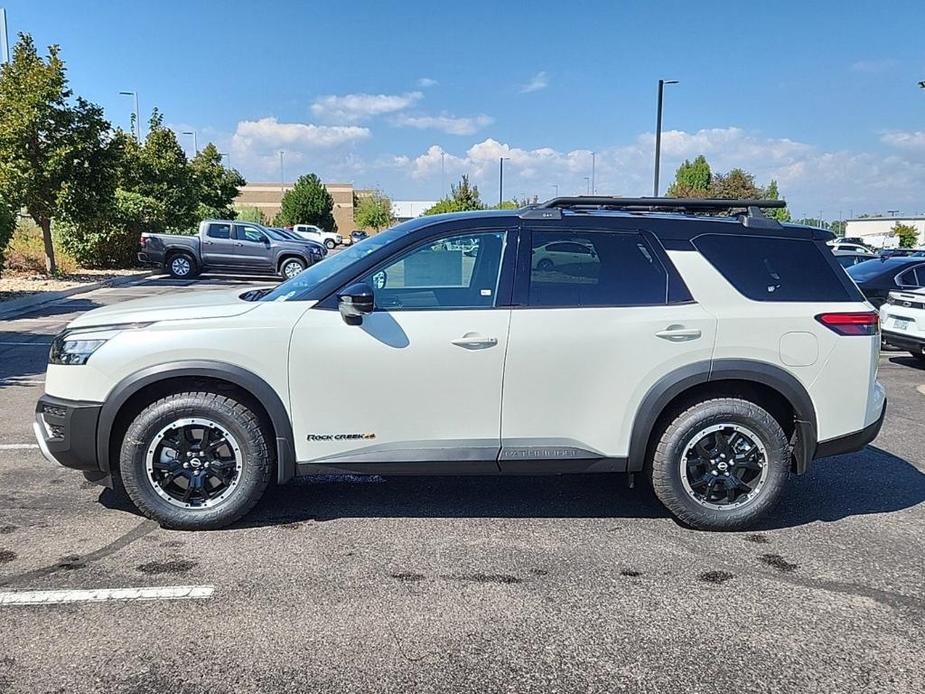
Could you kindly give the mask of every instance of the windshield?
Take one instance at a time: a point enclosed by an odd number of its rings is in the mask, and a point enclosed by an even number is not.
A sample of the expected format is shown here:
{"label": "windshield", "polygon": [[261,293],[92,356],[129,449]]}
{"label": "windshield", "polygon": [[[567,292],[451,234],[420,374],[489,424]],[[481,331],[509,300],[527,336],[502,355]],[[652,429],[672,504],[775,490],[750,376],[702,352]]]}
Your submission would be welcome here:
{"label": "windshield", "polygon": [[260,301],[287,301],[301,294],[307,290],[325,281],[346,268],[353,263],[367,256],[405,234],[407,229],[403,224],[367,238],[362,244],[354,245],[338,253],[330,255],[326,258],[308,268],[294,277],[280,284],[272,291],[262,297]]}
{"label": "windshield", "polygon": [[280,230],[274,228],[264,227],[266,233],[272,238],[276,240],[292,240],[292,237],[285,233]]}

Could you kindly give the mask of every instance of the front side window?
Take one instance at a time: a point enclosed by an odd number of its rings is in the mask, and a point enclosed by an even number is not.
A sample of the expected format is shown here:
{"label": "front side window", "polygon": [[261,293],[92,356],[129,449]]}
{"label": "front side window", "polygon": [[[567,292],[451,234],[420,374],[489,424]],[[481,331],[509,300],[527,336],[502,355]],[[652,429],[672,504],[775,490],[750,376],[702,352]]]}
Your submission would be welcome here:
{"label": "front side window", "polygon": [[531,235],[531,261],[528,301],[530,306],[547,307],[613,306],[661,305],[667,302],[667,273],[641,235],[636,233],[534,231]]}
{"label": "front side window", "polygon": [[207,231],[207,236],[211,238],[220,239],[231,239],[231,224],[210,224]]}
{"label": "front side window", "polygon": [[389,310],[441,308],[489,308],[495,305],[505,241],[505,232],[482,232],[470,234],[459,234],[427,242],[414,248],[398,259],[373,272],[363,280],[374,288],[376,309]]}

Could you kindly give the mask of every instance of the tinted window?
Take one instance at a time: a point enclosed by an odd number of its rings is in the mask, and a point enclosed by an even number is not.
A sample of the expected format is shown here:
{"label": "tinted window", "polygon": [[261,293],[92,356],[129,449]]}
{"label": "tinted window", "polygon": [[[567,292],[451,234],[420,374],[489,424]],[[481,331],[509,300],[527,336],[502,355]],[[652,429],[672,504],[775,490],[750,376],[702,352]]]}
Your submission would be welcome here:
{"label": "tinted window", "polygon": [[696,247],[719,272],[742,294],[750,299],[760,301],[846,301],[860,299],[851,295],[834,269],[828,263],[819,248],[811,241],[765,237],[754,237],[712,234],[699,237],[694,241]]}
{"label": "tinted window", "polygon": [[230,239],[231,233],[231,224],[210,224],[207,231],[207,236],[212,238],[223,239]]}
{"label": "tinted window", "polygon": [[849,269],[849,273],[856,282],[865,282],[887,274],[891,276],[898,274],[910,266],[910,262],[906,259],[902,258],[886,259],[875,258],[869,262],[861,263]]}
{"label": "tinted window", "polygon": [[455,235],[427,242],[402,255],[399,259],[372,273],[364,279],[374,288],[376,308],[388,310],[431,308],[477,308],[491,307],[495,304],[505,237],[503,232]]}
{"label": "tinted window", "polygon": [[256,227],[247,225],[236,225],[236,236],[239,240],[258,243],[262,243],[266,240],[266,236],[262,230]]}
{"label": "tinted window", "polygon": [[667,273],[640,234],[596,232],[592,233],[546,232],[534,231],[532,235],[531,268],[528,302],[530,306],[624,306],[665,304],[667,295]]}
{"label": "tinted window", "polygon": [[904,272],[897,277],[899,285],[913,287],[918,287],[925,286],[925,266],[918,266]]}

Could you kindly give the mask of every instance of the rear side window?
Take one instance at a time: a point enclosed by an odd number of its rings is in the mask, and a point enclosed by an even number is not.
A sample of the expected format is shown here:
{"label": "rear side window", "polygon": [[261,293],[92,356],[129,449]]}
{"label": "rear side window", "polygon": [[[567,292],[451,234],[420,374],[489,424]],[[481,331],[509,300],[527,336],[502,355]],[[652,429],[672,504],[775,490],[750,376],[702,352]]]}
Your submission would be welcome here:
{"label": "rear side window", "polygon": [[925,286],[925,266],[916,266],[916,267],[906,271],[897,277],[899,284],[903,286],[918,287]]}
{"label": "rear side window", "polygon": [[210,224],[207,231],[207,236],[211,238],[224,239],[230,239],[231,233],[231,224]]}
{"label": "rear side window", "polygon": [[667,299],[667,273],[642,236],[636,233],[578,232],[532,231],[531,264],[528,305],[542,307],[589,306],[632,306],[665,304]]}
{"label": "rear side window", "polygon": [[742,294],[751,300],[792,302],[813,301],[847,301],[860,300],[860,296],[852,296],[848,288],[814,243],[808,240],[709,234],[694,239],[694,245],[719,272]]}

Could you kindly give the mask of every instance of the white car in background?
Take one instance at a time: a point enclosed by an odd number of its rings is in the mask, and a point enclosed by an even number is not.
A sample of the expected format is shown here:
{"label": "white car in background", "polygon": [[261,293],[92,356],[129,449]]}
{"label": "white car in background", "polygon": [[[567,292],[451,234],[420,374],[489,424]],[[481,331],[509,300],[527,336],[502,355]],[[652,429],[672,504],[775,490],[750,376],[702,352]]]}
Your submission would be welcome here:
{"label": "white car in background", "polygon": [[330,250],[343,243],[343,239],[340,234],[325,231],[318,226],[305,224],[297,224],[292,226],[292,231],[304,239],[315,241],[321,243]]}
{"label": "white car in background", "polygon": [[890,293],[886,303],[880,308],[883,341],[891,346],[908,351],[917,359],[925,363],[925,288],[908,291],[895,291]]}

